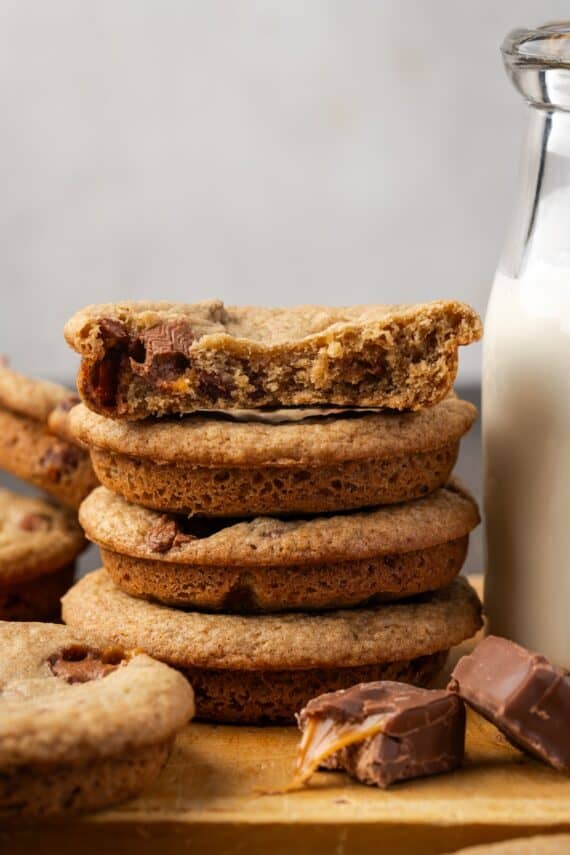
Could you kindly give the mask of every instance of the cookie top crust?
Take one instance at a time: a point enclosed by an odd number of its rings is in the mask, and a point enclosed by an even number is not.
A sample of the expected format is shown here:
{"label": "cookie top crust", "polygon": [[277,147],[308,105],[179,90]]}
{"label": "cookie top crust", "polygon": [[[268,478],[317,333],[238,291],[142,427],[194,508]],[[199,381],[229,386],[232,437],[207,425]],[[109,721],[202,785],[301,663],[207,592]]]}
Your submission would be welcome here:
{"label": "cookie top crust", "polygon": [[320,337],[332,340],[337,336],[352,329],[363,329],[372,334],[378,331],[391,319],[397,317],[416,320],[441,310],[458,315],[464,323],[458,329],[458,344],[467,345],[481,336],[481,325],[477,314],[469,307],[457,301],[436,301],[424,304],[378,305],[361,305],[346,307],[334,307],[302,305],[291,308],[270,308],[247,306],[225,306],[221,300],[206,300],[195,304],[173,303],[165,301],[129,301],[120,303],[91,305],[76,313],[66,324],[64,332],[67,341],[79,354],[97,357],[102,355],[102,345],[98,332],[98,326],[101,318],[110,317],[128,325],[129,331],[146,329],[160,322],[184,318],[191,324],[195,339],[205,346],[220,344],[230,347],[230,340],[269,350],[275,347]]}
{"label": "cookie top crust", "polygon": [[46,424],[52,411],[60,407],[64,407],[71,401],[75,399],[74,392],[64,387],[46,380],[32,378],[14,371],[4,362],[0,359],[0,406],[17,413]]}
{"label": "cookie top crust", "polygon": [[404,413],[372,413],[311,418],[300,422],[276,424],[234,421],[222,416],[215,417],[201,414],[189,415],[178,420],[156,420],[132,422],[111,420],[95,413],[82,404],[74,408],[69,414],[70,431],[77,442],[110,452],[159,461],[209,466],[296,465],[314,465],[344,461],[397,458],[438,448],[460,439],[471,427],[478,415],[474,405],[452,396],[428,409]]}
{"label": "cookie top crust", "polygon": [[39,498],[26,497],[0,488],[0,585],[31,579],[72,562],[85,546],[84,535],[73,513]]}
{"label": "cookie top crust", "polygon": [[3,651],[0,666],[0,769],[6,770],[30,763],[67,763],[114,755],[128,748],[152,744],[168,738],[184,725],[194,712],[193,692],[189,684],[181,674],[141,653],[128,654],[101,644],[98,636],[90,637],[67,627],[47,624],[0,622],[0,647]]}
{"label": "cookie top crust", "polygon": [[130,503],[101,486],[89,495],[80,508],[80,521],[89,539],[103,547],[135,557],[189,565],[239,566],[289,565],[356,560],[423,549],[465,536],[479,523],[479,516],[476,504],[470,495],[456,483],[440,489],[429,496],[410,502],[364,511],[296,519],[260,517],[247,521],[188,519],[174,514],[162,514]]}
{"label": "cookie top crust", "polygon": [[473,635],[481,627],[481,605],[476,594],[464,578],[460,577],[446,588],[405,603],[384,605],[371,608],[334,611],[314,616],[302,613],[255,616],[220,615],[181,611],[130,597],[116,588],[106,572],[100,569],[85,576],[62,599],[64,621],[87,631],[97,631],[114,643],[129,647],[137,644],[148,653],[181,668],[202,667],[219,669],[268,670],[343,667],[406,660],[444,650]]}

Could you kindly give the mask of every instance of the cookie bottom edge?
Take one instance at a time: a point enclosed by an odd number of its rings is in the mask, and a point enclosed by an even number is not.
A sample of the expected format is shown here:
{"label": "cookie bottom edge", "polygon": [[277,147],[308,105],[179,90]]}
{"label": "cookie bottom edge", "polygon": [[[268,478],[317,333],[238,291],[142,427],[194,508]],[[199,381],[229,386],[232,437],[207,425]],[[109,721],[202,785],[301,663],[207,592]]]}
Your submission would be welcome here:
{"label": "cookie bottom edge", "polygon": [[29,765],[9,771],[0,770],[0,817],[3,821],[21,818],[35,818],[65,816],[100,809],[129,799],[139,794],[158,776],[168,761],[175,740],[172,736],[161,742],[137,748],[133,748],[114,756],[92,759],[83,763]]}
{"label": "cookie bottom edge", "polygon": [[308,513],[327,513],[410,501],[429,494],[447,482],[457,459],[459,440],[444,443],[437,448],[388,459],[383,458],[360,461],[340,461],[320,465],[296,464],[289,466],[256,465],[236,467],[191,465],[183,462],[164,463],[95,448],[91,448],[91,459],[96,475],[104,486],[133,503],[165,512],[227,517],[242,515],[246,507],[248,516]]}
{"label": "cookie bottom edge", "polygon": [[444,667],[449,653],[448,649],[409,660],[390,662],[361,666],[320,669],[268,671],[239,671],[198,668],[182,669],[194,688],[196,703],[196,719],[209,722],[264,725],[279,724],[295,724],[295,716],[311,698],[326,692],[342,689],[358,683],[380,680],[392,680],[430,688]]}
{"label": "cookie bottom edge", "polygon": [[100,546],[104,566],[117,586],[129,595],[177,608],[218,612],[228,614],[268,614],[286,611],[318,611],[377,604],[411,597],[445,587],[460,573],[466,557],[469,535],[415,551],[375,556],[371,558],[316,564],[260,566],[256,567],[189,565],[134,557]]}

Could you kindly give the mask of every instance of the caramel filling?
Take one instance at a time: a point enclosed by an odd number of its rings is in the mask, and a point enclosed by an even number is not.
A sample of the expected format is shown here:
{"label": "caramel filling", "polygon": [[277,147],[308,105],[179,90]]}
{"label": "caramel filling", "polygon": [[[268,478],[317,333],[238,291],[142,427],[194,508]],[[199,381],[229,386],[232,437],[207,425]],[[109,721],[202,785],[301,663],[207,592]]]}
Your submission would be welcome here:
{"label": "caramel filling", "polygon": [[390,717],[384,713],[379,713],[368,717],[362,721],[354,722],[339,722],[329,718],[322,719],[316,718],[310,718],[303,732],[299,748],[294,776],[292,781],[287,789],[291,790],[303,785],[326,759],[347,746],[363,741],[382,732],[386,719]]}

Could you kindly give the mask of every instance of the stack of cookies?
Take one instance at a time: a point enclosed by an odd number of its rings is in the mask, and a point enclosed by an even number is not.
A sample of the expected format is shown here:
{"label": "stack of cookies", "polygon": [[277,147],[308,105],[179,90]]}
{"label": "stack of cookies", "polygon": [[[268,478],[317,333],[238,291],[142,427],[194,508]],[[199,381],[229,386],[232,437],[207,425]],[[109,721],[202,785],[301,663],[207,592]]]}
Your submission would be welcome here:
{"label": "stack of cookies", "polygon": [[68,414],[77,399],[68,389],[46,381],[29,378],[10,369],[4,360],[0,360],[0,467],[47,493],[52,501],[25,497],[6,489],[0,490],[0,620],[41,620],[59,617],[60,598],[72,582],[75,559],[85,546],[85,540],[77,519],[76,511],[83,500],[97,483],[88,455],[71,436],[68,429]]}
{"label": "stack of cookies", "polygon": [[451,476],[460,441],[477,416],[473,406],[452,396],[458,348],[480,338],[480,320],[469,307],[453,301],[412,306],[331,308],[305,306],[287,310],[226,307],[216,300],[198,304],[132,303],[92,306],[74,316],[66,327],[66,339],[82,356],[77,388],[84,403],[71,410],[68,423],[76,442],[90,449],[92,464],[101,484],[82,504],[79,517],[88,537],[101,547],[104,568],[85,577],[63,598],[64,621],[127,648],[139,648],[186,673],[194,686],[198,718],[230,722],[289,722],[312,696],[363,681],[389,679],[427,686],[438,676],[450,647],[473,635],[480,626],[480,603],[465,579],[459,577],[470,532],[480,521],[474,500]]}

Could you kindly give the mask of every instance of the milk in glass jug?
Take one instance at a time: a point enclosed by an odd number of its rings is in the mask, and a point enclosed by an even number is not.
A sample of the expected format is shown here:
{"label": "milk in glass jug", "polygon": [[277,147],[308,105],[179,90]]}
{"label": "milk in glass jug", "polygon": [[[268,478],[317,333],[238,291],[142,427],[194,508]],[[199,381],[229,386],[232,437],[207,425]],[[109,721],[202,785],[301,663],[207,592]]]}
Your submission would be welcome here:
{"label": "milk in glass jug", "polygon": [[487,530],[487,557],[485,600],[491,632],[505,636],[547,655],[555,663],[570,669],[570,22],[527,31],[517,29],[504,40],[502,51],[507,73],[528,104],[528,122],[518,197],[510,233],[495,278],[486,318],[483,363],[483,425],[485,468],[485,506]]}

